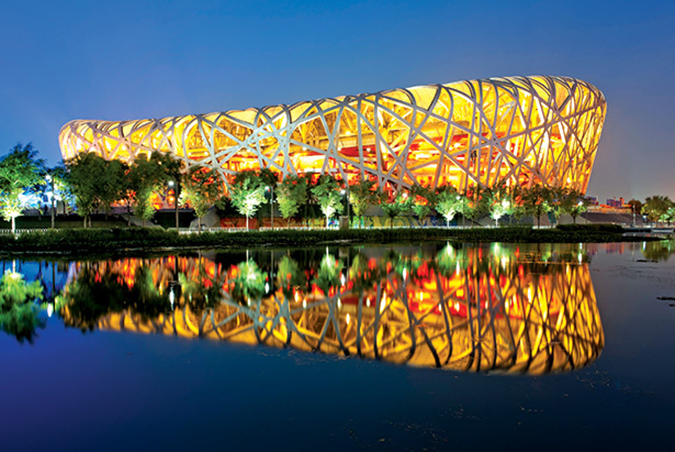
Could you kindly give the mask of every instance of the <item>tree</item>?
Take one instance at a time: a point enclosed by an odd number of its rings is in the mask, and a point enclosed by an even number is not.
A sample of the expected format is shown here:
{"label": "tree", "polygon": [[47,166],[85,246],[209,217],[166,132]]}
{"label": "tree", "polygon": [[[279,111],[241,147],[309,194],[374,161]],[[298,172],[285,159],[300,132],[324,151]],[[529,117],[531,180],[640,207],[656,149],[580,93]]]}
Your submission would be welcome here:
{"label": "tree", "polygon": [[646,198],[644,205],[642,207],[642,213],[647,215],[648,219],[652,222],[656,222],[661,221],[661,218],[666,214],[668,210],[673,204],[669,197],[661,195],[654,195]]}
{"label": "tree", "polygon": [[476,185],[468,190],[465,194],[468,203],[468,207],[463,207],[463,214],[467,216],[475,223],[476,223],[482,218],[489,213],[489,205],[490,199],[488,190],[482,186]]}
{"label": "tree", "polygon": [[629,205],[631,208],[631,212],[633,216],[633,225],[635,225],[635,215],[641,215],[642,211],[642,207],[643,205],[641,201],[634,199],[632,199],[625,204]]}
{"label": "tree", "polygon": [[540,227],[540,216],[546,214],[551,210],[552,192],[549,188],[538,185],[533,185],[532,187],[523,191],[522,196],[523,205],[527,213],[534,215],[537,219],[537,226]]}
{"label": "tree", "polygon": [[259,207],[265,200],[265,183],[256,171],[250,170],[246,170],[237,173],[234,178],[230,194],[231,201],[239,213],[246,217],[246,229],[249,230],[249,218],[256,213]]}
{"label": "tree", "polygon": [[341,206],[341,196],[339,192],[341,187],[339,182],[334,178],[328,175],[322,175],[319,179],[316,185],[311,190],[312,195],[315,197],[326,219],[326,229],[329,225],[329,220],[338,210]]}
{"label": "tree", "polygon": [[576,190],[572,190],[569,194],[569,200],[566,204],[565,208],[566,212],[572,216],[573,222],[575,225],[577,217],[588,210],[589,200],[583,196],[581,192]]}
{"label": "tree", "polygon": [[394,219],[408,212],[411,208],[412,202],[407,193],[401,190],[400,190],[388,201],[386,196],[382,196],[382,200],[381,207],[387,217],[390,221],[390,228],[393,228],[393,223]]}
{"label": "tree", "polygon": [[258,301],[265,293],[265,282],[263,273],[253,259],[249,259],[237,265],[238,272],[233,280],[232,297],[241,304],[245,302],[248,304],[251,300]]}
{"label": "tree", "polygon": [[412,209],[413,213],[417,216],[418,222],[421,226],[426,218],[433,212],[437,201],[435,192],[429,188],[418,185],[414,185],[411,191]]}
{"label": "tree", "polygon": [[363,179],[359,178],[355,183],[349,186],[349,202],[355,217],[359,220],[360,226],[362,228],[364,224],[364,219],[363,217],[367,208],[377,202],[379,194],[374,181],[367,179]]}
{"label": "tree", "polygon": [[152,196],[162,184],[166,182],[168,176],[164,171],[160,164],[162,157],[156,153],[149,158],[145,158],[141,157],[136,159],[130,168],[128,177],[131,184],[132,196],[134,207],[134,215],[142,219],[144,227],[147,220],[151,219],[155,211],[151,201]]}
{"label": "tree", "polygon": [[283,218],[287,221],[287,224],[290,228],[290,218],[294,217],[299,212],[300,208],[307,200],[307,182],[305,178],[294,176],[287,176],[277,187],[277,201]]}
{"label": "tree", "polygon": [[83,217],[83,226],[86,228],[90,216],[95,210],[99,202],[99,181],[103,179],[106,166],[106,161],[94,152],[86,152],[88,153],[79,154],[73,159],[66,162],[67,175],[66,180],[75,198],[75,202],[79,216]]}
{"label": "tree", "polygon": [[43,299],[43,288],[39,280],[31,283],[26,283],[21,274],[7,270],[0,279],[0,330],[15,337],[20,342],[27,340],[31,343],[37,327],[45,327],[45,321],[39,317],[37,307],[34,302]]}
{"label": "tree", "polygon": [[510,214],[512,207],[514,203],[509,188],[502,184],[495,185],[496,186],[486,190],[484,195],[487,197],[488,209],[491,217],[495,222],[495,227],[499,226],[499,219],[505,215]]}
{"label": "tree", "polygon": [[215,203],[220,193],[221,184],[215,170],[209,170],[201,166],[193,166],[183,179],[182,199],[182,203],[189,202],[194,210],[199,222],[199,230],[201,233],[201,219]]}
{"label": "tree", "polygon": [[665,222],[669,224],[673,223],[675,220],[675,206],[671,205],[660,217],[660,221]]}
{"label": "tree", "polygon": [[118,160],[112,160],[104,162],[104,170],[99,181],[99,192],[98,197],[106,215],[111,211],[113,204],[119,201],[123,198],[125,190],[125,186],[129,171],[129,167],[125,163]]}
{"label": "tree", "polygon": [[551,211],[554,216],[556,224],[559,222],[559,219],[563,213],[569,213],[577,202],[577,198],[581,195],[577,191],[563,187],[557,187],[551,190]]}
{"label": "tree", "polygon": [[173,191],[175,222],[176,231],[179,231],[179,210],[178,212],[179,199],[181,194],[183,174],[184,164],[178,157],[171,153],[154,153],[153,155],[160,166],[163,176],[162,178]]}
{"label": "tree", "polygon": [[454,187],[450,185],[446,185],[438,188],[436,194],[436,201],[435,210],[446,219],[446,227],[449,227],[450,222],[463,206],[465,204],[464,199]]}
{"label": "tree", "polygon": [[4,157],[0,161],[0,206],[2,210],[2,217],[7,221],[11,221],[12,234],[16,229],[15,220],[17,216],[21,215],[26,205],[26,201],[23,195],[28,189],[44,182],[44,161],[36,158],[37,152],[30,143],[24,146],[18,144]]}

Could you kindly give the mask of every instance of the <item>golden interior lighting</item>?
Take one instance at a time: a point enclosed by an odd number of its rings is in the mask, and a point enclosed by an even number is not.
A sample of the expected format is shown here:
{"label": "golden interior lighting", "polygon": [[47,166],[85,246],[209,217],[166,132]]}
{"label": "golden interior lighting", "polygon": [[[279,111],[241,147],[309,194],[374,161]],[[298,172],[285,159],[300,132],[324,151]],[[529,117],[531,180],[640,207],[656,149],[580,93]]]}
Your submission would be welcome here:
{"label": "golden interior lighting", "polygon": [[308,172],[334,175],[348,182],[358,177],[374,179],[382,189],[397,190],[417,184],[434,188],[450,184],[461,190],[477,185],[492,186],[502,181],[529,187],[534,184],[575,189],[586,192],[606,112],[604,95],[592,84],[569,77],[533,76],[485,79],[416,87],[258,108],[154,119],[121,121],[73,120],[60,129],[59,141],[64,160],[72,159],[79,153],[93,151],[108,159],[118,159],[131,163],[136,157],[154,152],[172,153],[189,167],[196,164],[217,170],[226,185],[231,175],[241,170],[268,168],[284,177]]}
{"label": "golden interior lighting", "polygon": [[[537,374],[575,370],[596,360],[604,346],[604,336],[587,263],[574,259],[553,261],[538,255],[517,256],[498,250],[483,257],[480,249],[457,252],[448,246],[434,259],[400,256],[386,262],[358,253],[348,264],[327,254],[320,266],[302,271],[288,259],[278,262],[271,282],[252,260],[228,268],[207,259],[186,258],[136,259],[77,264],[60,305],[65,324],[81,328],[174,335],[186,338],[205,338],[354,356],[397,363],[478,372],[492,371]],[[88,317],[90,300],[77,299],[80,293],[90,297],[94,286],[107,283],[119,288],[107,293],[128,293],[122,301],[100,300],[104,308],[99,317]]]}

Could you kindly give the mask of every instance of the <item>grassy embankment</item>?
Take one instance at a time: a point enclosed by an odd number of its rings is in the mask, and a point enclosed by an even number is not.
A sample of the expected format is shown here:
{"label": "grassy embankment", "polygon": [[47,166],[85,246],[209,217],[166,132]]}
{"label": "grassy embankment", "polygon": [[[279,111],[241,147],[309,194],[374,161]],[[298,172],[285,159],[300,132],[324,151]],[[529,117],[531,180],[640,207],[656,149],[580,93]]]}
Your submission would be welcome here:
{"label": "grassy embankment", "polygon": [[28,232],[15,237],[10,235],[0,236],[0,255],[15,255],[44,254],[94,255],[123,254],[127,252],[155,252],[171,249],[187,250],[209,248],[298,247],[339,244],[362,244],[411,243],[434,240],[460,242],[563,243],[637,241],[645,238],[624,237],[622,227],[610,225],[565,225],[552,229],[533,229],[525,227],[481,228],[464,229],[450,228],[418,228],[327,230],[291,230],[224,232],[209,232],[178,235],[175,231],[158,229],[134,228],[111,228],[55,230]]}

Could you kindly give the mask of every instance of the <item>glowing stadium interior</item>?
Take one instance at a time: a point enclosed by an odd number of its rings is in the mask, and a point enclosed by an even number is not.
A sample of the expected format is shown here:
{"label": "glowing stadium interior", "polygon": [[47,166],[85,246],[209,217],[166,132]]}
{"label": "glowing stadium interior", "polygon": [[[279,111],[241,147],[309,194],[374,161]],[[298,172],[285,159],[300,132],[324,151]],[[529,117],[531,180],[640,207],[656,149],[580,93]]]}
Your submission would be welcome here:
{"label": "glowing stadium interior", "polygon": [[396,190],[416,184],[434,187],[450,184],[462,190],[478,184],[490,187],[501,181],[529,186],[533,184],[572,188],[586,192],[606,112],[604,95],[591,84],[569,77],[535,76],[484,79],[393,90],[236,111],[128,121],[75,120],[65,124],[60,133],[60,145],[64,159],[72,159],[81,152],[94,151],[108,159],[120,159],[128,162],[153,152],[172,153],[185,162],[186,167],[197,164],[217,170],[227,185],[230,175],[245,169],[269,168],[283,176],[310,172],[330,174],[347,181],[362,177],[375,179],[380,187]]}

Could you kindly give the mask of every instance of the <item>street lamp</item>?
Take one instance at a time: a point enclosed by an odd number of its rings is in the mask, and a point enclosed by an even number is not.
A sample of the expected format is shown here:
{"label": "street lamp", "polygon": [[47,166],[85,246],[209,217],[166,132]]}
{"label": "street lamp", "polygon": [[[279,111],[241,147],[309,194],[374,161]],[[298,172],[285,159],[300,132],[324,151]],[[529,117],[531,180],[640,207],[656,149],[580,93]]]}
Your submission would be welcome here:
{"label": "street lamp", "polygon": [[51,208],[51,229],[55,229],[55,212],[54,193],[55,189],[54,185],[55,183],[54,178],[52,175],[48,174],[46,177],[47,182],[50,184],[51,188],[50,198]]}
{"label": "street lamp", "polygon": [[273,197],[273,187],[267,186],[265,188],[266,191],[270,191],[270,203],[271,223],[271,227],[273,230],[274,224],[274,216]]}

